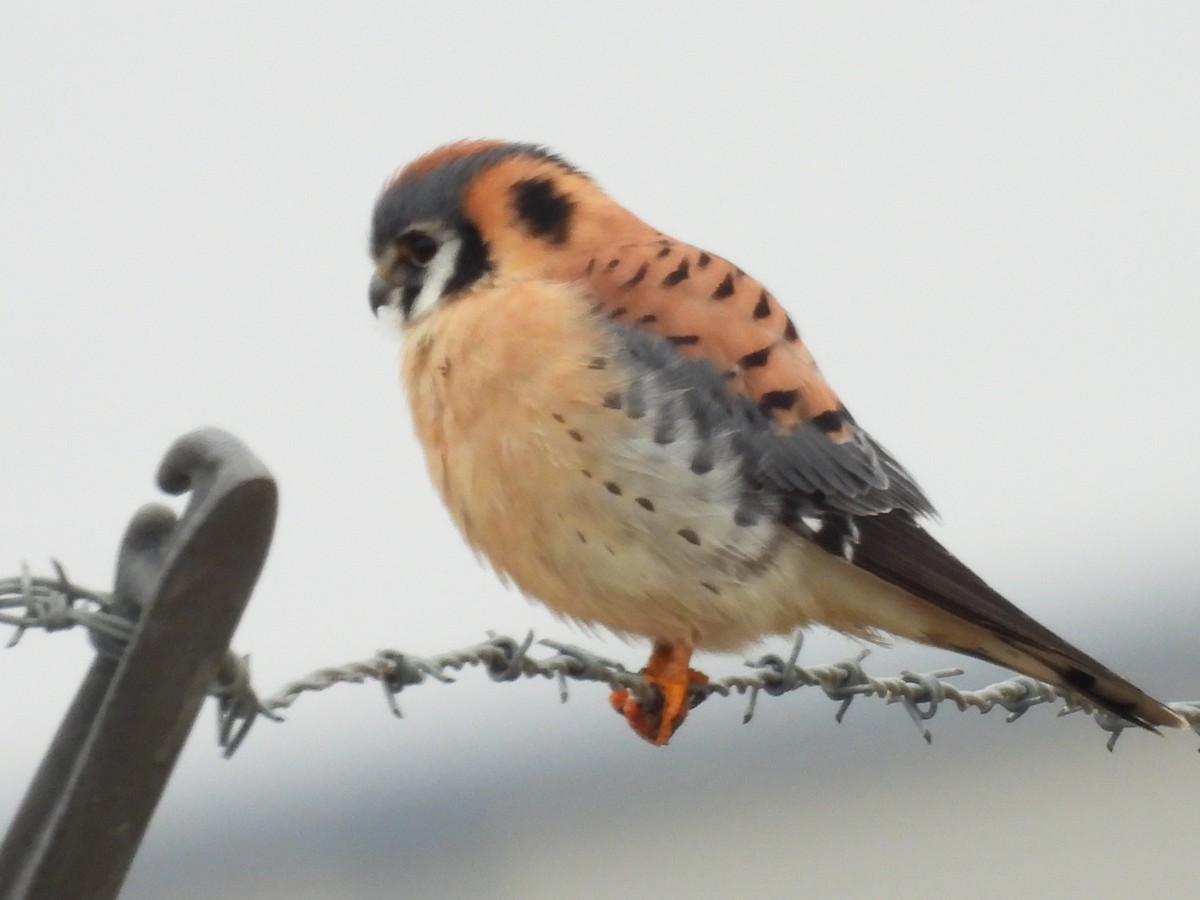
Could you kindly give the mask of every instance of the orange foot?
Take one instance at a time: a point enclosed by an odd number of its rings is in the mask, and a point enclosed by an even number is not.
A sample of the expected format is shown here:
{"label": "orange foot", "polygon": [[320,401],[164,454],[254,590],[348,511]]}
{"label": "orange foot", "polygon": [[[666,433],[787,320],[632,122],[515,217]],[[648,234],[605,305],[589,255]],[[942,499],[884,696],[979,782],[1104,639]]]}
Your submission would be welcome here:
{"label": "orange foot", "polygon": [[708,682],[707,676],[687,666],[694,648],[689,644],[676,644],[656,639],[650,659],[640,673],[648,684],[657,689],[648,704],[644,707],[624,689],[612,692],[610,702],[615,710],[623,715],[636,733],[656,746],[665,745],[684,720],[692,705],[689,699],[689,688],[693,685],[702,685]]}

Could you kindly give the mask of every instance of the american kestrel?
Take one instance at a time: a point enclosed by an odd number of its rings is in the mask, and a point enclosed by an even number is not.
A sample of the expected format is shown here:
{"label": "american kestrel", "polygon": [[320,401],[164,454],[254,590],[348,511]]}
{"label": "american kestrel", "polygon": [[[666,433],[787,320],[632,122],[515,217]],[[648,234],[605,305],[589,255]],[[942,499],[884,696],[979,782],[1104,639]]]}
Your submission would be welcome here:
{"label": "american kestrel", "polygon": [[605,194],[591,177],[538,145],[470,140],[445,146],[410,163],[390,180],[374,208],[371,251],[376,269],[369,291],[371,308],[394,307],[403,321],[403,380],[431,476],[467,542],[505,579],[565,618],[654,641],[645,675],[663,701],[644,708],[622,691],[612,701],[638,733],[658,746],[666,743],[689,709],[689,687],[706,679],[688,665],[694,648],[728,651],[814,623],[875,641],[889,634],[975,656],[1074,691],[1128,721],[1147,728],[1181,725],[1179,716],[1021,612],[947,551],[918,524],[933,508],[909,473],[856,422],[823,377],[789,317],[767,289],[735,264],[657,231]]}

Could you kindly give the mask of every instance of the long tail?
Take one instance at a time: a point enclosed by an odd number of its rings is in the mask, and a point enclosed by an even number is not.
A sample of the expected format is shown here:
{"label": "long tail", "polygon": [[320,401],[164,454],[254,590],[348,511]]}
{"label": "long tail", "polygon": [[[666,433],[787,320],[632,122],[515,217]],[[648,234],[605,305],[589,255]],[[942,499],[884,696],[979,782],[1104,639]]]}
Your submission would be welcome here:
{"label": "long tail", "polygon": [[951,554],[906,513],[898,511],[856,519],[861,535],[853,557],[853,565],[907,592],[937,611],[928,621],[915,623],[910,633],[904,628],[896,633],[980,658],[1076,692],[1128,721],[1153,731],[1156,726],[1178,727],[1185,723],[1182,718],[1158,701],[1051,632],[999,594]]}

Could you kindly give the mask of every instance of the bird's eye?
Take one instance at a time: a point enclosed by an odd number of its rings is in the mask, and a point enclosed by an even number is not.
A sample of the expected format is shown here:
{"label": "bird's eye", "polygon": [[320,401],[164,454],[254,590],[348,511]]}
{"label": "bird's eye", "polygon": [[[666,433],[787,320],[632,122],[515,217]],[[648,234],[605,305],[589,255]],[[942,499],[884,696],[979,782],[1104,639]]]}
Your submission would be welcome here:
{"label": "bird's eye", "polygon": [[439,248],[438,242],[425,232],[413,231],[404,235],[401,239],[401,246],[413,262],[421,266],[427,265],[436,254]]}

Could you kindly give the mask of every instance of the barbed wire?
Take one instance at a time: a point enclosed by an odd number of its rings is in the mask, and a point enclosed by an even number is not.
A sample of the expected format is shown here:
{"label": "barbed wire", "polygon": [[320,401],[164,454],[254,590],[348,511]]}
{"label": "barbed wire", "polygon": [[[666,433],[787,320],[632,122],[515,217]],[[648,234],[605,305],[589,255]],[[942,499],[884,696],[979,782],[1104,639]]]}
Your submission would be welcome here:
{"label": "barbed wire", "polygon": [[[614,690],[626,689],[643,705],[655,703],[655,690],[640,675],[621,664],[580,647],[548,639],[535,641],[532,631],[521,640],[490,633],[486,641],[430,657],[384,649],[368,659],[320,669],[289,683],[273,695],[261,699],[251,684],[249,658],[227,652],[210,692],[218,701],[218,742],[227,758],[236,751],[259,716],[281,722],[279,713],[305,694],[348,683],[380,682],[393,715],[402,717],[397,698],[402,691],[430,680],[453,684],[451,672],[479,666],[496,682],[542,677],[556,681],[561,701],[567,701],[569,681],[604,683]],[[922,674],[905,671],[894,677],[870,677],[861,666],[870,649],[837,663],[807,667],[797,664],[803,641],[798,636],[787,658],[772,653],[746,663],[748,671],[690,686],[692,706],[712,697],[747,696],[742,722],[751,722],[760,695],[779,696],[806,687],[816,687],[840,705],[834,719],[840,723],[854,698],[873,697],[902,705],[926,742],[933,738],[925,723],[946,705],[963,712],[973,708],[984,714],[998,707],[1008,712],[1005,722],[1014,722],[1033,707],[1062,700],[1059,716],[1083,712],[1110,735],[1106,746],[1111,751],[1124,730],[1133,726],[1076,693],[1021,675],[974,690],[962,689],[946,680],[964,673],[955,667]],[[28,629],[59,631],[82,625],[100,649],[128,640],[135,625],[112,611],[112,596],[73,585],[55,560],[56,578],[33,577],[24,565],[19,577],[0,579],[0,622],[16,629],[7,646],[13,647]],[[1200,700],[1166,703],[1200,735]],[[548,653],[533,653],[535,645]]]}

